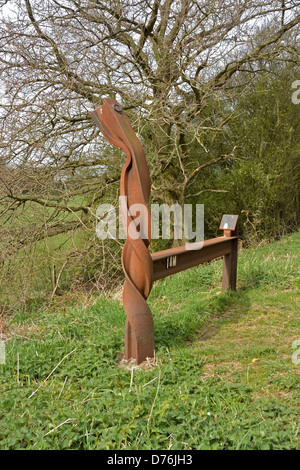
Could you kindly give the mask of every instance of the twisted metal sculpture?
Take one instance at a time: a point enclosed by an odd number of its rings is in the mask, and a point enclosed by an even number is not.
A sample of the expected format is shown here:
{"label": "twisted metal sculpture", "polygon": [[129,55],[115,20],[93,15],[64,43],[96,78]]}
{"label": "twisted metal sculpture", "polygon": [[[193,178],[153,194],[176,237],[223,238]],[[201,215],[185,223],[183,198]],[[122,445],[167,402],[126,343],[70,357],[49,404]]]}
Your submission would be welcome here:
{"label": "twisted metal sculpture", "polygon": [[[123,303],[126,315],[125,340],[125,359],[135,358],[138,364],[154,356],[154,328],[152,314],[146,302],[152,287],[153,279],[153,263],[148,248],[151,238],[151,217],[148,205],[151,186],[151,182],[145,154],[141,144],[134,132],[122,108],[115,99],[104,99],[103,105],[90,114],[108,142],[122,149],[125,153],[127,158],[121,173],[120,188],[120,195],[126,197],[126,203],[122,208],[122,220],[127,236],[122,253],[122,264],[126,279],[123,291]],[[131,209],[134,204],[141,204],[145,210],[135,216]]]}

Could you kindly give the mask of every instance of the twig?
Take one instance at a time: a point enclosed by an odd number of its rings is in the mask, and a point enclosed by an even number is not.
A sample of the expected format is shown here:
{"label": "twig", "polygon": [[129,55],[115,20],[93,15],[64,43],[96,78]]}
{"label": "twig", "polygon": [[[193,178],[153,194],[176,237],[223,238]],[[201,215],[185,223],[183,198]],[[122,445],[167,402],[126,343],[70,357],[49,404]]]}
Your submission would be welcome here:
{"label": "twig", "polygon": [[66,260],[61,268],[57,277],[57,278],[54,289],[53,289],[50,300],[50,304],[52,303],[53,299],[58,287],[61,275],[67,263],[67,260]]}
{"label": "twig", "polygon": [[159,370],[158,379],[158,383],[155,397],[153,401],[153,402],[149,416],[147,422],[147,430],[149,434],[149,425],[151,418],[155,405],[157,398],[160,386],[161,370],[160,368]]}
{"label": "twig", "polygon": [[66,382],[68,378],[68,376],[66,376],[64,382],[64,383],[61,390],[59,394],[59,398],[58,396],[59,399],[61,395],[65,386]]}
{"label": "twig", "polygon": [[56,366],[37,389],[27,398],[29,399],[42,387],[55,371],[64,360],[74,352],[78,349],[76,348],[73,350],[63,357],[63,358]]}
{"label": "twig", "polygon": [[145,387],[154,381],[157,380],[158,377],[156,377],[154,378],[142,386],[143,389]]}
{"label": "twig", "polygon": [[62,423],[57,426],[48,432],[42,437],[44,437],[55,431],[57,429],[63,425],[75,420],[75,418],[71,419],[73,418],[69,418]]}
{"label": "twig", "polygon": [[131,378],[130,383],[129,392],[130,394],[131,390],[133,382],[133,377],[134,369],[132,366],[131,373]]}

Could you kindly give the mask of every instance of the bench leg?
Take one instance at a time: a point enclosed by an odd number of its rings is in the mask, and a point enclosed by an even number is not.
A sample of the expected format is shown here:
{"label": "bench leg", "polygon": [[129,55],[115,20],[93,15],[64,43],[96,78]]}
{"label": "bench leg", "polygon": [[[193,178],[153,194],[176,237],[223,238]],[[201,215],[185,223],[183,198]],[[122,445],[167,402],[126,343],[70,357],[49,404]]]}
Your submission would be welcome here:
{"label": "bench leg", "polygon": [[238,239],[234,239],[236,240],[232,240],[232,245],[230,254],[225,255],[223,258],[223,270],[222,291],[229,289],[236,291],[237,269],[238,247]]}

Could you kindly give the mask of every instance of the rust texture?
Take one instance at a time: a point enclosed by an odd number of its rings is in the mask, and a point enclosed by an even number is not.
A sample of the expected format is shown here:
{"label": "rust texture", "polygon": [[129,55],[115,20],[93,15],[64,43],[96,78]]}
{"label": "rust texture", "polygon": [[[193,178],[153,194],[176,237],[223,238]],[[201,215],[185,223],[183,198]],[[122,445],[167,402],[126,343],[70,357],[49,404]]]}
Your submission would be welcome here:
{"label": "rust texture", "polygon": [[[231,253],[233,244],[237,240],[237,236],[230,236],[228,237],[221,237],[194,243],[193,249],[186,249],[186,246],[182,246],[169,249],[154,253],[151,255],[153,263],[153,281],[159,280],[192,267],[202,264],[223,256],[224,258]],[[224,291],[227,285],[228,284],[224,283]],[[230,288],[234,285],[230,284]]]}
{"label": "rust texture", "polygon": [[[154,328],[152,314],[146,302],[154,281],[217,258],[223,257],[223,277],[222,288],[236,290],[236,283],[238,243],[237,230],[237,216],[226,215],[227,218],[235,218],[235,228],[229,229],[224,227],[224,236],[201,242],[190,244],[188,249],[184,246],[161,251],[150,255],[148,249],[151,238],[151,214],[148,206],[151,186],[151,182],[144,150],[120,104],[115,99],[104,99],[104,104],[91,114],[94,120],[104,136],[111,144],[120,148],[124,151],[127,157],[121,173],[120,186],[120,195],[126,198],[122,205],[122,219],[127,237],[122,253],[122,264],[125,275],[125,282],[123,292],[123,303],[126,315],[125,338],[125,359],[133,358],[139,364],[149,358],[154,357]],[[135,204],[140,204],[145,209],[134,214],[129,209]],[[129,229],[133,226],[134,230]]]}
{"label": "rust texture", "polygon": [[[120,188],[120,195],[127,197],[126,203],[122,207],[122,220],[127,236],[122,253],[122,264],[125,275],[125,282],[123,292],[123,303],[126,315],[125,338],[125,359],[135,358],[138,364],[154,356],[154,331],[153,318],[149,307],[146,302],[152,287],[153,279],[153,264],[148,248],[151,238],[151,217],[148,205],[151,186],[151,181],[144,151],[140,142],[134,132],[120,104],[115,99],[104,99],[104,104],[92,113],[92,117],[106,139],[112,144],[122,149],[127,157],[121,173]],[[145,207],[145,211],[139,215],[138,220],[130,214],[129,208],[138,203]],[[134,236],[132,238],[129,228],[131,224],[141,227],[140,232],[144,231],[143,238]]]}
{"label": "rust texture", "polygon": [[230,249],[229,253],[225,254],[223,258],[223,266],[222,289],[224,291],[228,289],[236,290],[237,274],[238,249],[237,224],[234,229],[235,230],[224,229],[224,238],[228,240],[232,239],[231,240],[230,245]]}

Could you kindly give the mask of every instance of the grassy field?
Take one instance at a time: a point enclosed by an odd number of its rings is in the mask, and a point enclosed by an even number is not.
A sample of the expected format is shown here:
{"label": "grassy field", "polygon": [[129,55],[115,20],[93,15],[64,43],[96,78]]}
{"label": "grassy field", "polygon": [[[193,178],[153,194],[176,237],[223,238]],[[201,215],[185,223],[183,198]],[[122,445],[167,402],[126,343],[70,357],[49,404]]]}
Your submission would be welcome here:
{"label": "grassy field", "polygon": [[299,418],[300,365],[292,362],[293,342],[300,339],[299,320],[299,274],[300,232],[275,242],[242,251],[239,260],[237,292],[221,292],[222,261],[189,270],[155,284],[149,300],[155,318],[156,362],[143,368],[124,368],[119,363],[123,347],[124,315],[118,293],[109,298],[77,294],[57,298],[50,309],[43,308],[15,313],[13,317],[4,319],[6,346],[6,365],[0,365],[0,449],[173,449],[300,449]]}

